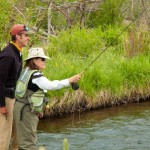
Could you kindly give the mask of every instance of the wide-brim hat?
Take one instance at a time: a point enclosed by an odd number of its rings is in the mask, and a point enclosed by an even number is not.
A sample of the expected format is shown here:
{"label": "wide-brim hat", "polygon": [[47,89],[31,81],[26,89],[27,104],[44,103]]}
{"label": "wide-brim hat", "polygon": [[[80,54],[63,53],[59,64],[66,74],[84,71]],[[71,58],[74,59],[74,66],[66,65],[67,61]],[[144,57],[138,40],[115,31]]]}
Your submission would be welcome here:
{"label": "wide-brim hat", "polygon": [[30,59],[39,57],[40,58],[51,59],[51,58],[45,55],[43,48],[38,47],[36,48],[32,48],[28,50],[28,57],[23,61],[26,61]]}

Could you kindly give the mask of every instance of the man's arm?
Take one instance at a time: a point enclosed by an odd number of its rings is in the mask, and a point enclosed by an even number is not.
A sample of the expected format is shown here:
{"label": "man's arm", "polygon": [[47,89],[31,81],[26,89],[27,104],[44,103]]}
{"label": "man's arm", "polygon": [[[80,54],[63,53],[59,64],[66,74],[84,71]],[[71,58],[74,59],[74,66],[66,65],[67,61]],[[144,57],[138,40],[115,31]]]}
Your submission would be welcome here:
{"label": "man's arm", "polygon": [[12,62],[11,63],[11,58],[7,57],[8,56],[4,57],[6,56],[1,56],[0,59],[0,107],[4,107],[5,105],[5,87],[8,76],[11,66]]}

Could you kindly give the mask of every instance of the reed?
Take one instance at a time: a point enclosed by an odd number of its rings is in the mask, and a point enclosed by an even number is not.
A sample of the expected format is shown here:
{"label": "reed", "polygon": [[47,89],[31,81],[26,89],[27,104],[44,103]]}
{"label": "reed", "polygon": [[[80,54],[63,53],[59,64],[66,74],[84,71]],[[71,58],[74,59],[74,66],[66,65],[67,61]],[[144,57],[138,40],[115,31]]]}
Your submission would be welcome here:
{"label": "reed", "polygon": [[69,148],[68,139],[66,137],[63,141],[63,150],[69,150]]}
{"label": "reed", "polygon": [[44,146],[40,146],[38,150],[46,150],[46,148]]}

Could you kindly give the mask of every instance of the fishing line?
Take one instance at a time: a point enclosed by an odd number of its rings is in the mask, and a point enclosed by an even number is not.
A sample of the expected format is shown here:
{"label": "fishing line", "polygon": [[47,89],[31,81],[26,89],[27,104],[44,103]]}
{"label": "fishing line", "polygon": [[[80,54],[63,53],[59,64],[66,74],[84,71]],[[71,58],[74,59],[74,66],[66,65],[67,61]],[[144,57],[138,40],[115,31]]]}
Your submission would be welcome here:
{"label": "fishing line", "polygon": [[[128,29],[129,29],[130,26],[144,13],[149,7],[149,6],[141,12],[127,27],[126,25],[126,29],[125,27],[122,32],[119,34],[118,35],[105,49],[101,52],[100,53],[88,66],[80,73],[82,74],[86,71],[87,71],[88,68],[102,55],[115,41]],[[73,83],[71,84],[72,86],[73,91],[74,90],[78,90],[79,89],[79,85],[77,83]]]}

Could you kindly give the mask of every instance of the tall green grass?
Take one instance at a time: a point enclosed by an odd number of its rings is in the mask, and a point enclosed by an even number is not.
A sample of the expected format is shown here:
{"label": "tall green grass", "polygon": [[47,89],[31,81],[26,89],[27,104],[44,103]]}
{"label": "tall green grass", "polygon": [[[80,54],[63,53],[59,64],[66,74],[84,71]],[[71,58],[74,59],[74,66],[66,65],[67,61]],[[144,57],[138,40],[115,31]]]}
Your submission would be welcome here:
{"label": "tall green grass", "polygon": [[59,33],[57,37],[51,37],[50,39],[49,48],[49,52],[52,56],[59,52],[68,53],[77,54],[83,57],[83,58],[88,56],[92,52],[97,51],[101,48],[105,46],[105,42],[101,39],[103,33],[100,27],[96,30],[92,29],[80,29],[77,27],[75,27],[75,28],[71,30],[69,29],[60,33]]}
{"label": "tall green grass", "polygon": [[[90,96],[93,96],[100,91],[108,91],[114,95],[122,95],[126,89],[135,89],[139,86],[144,86],[149,82],[150,62],[149,64],[150,53],[140,53],[133,58],[129,58],[125,56],[124,49],[124,44],[123,46],[124,41],[127,37],[126,32],[120,37],[118,38],[117,43],[109,47],[91,66],[87,69],[82,78],[80,82],[79,80],[80,89]],[[53,80],[54,79],[62,79],[67,78],[75,74],[82,72],[100,53],[107,45],[110,41],[115,39],[114,35],[119,35],[115,33],[119,33],[122,29],[114,28],[108,28],[108,31],[103,32],[100,27],[99,28],[90,30],[74,28],[73,30],[64,31],[60,33],[57,37],[50,38],[50,42],[47,48],[47,52],[52,59],[51,61],[47,62],[47,69],[45,72],[46,76]],[[53,92],[49,92],[49,95],[54,96],[52,95],[62,96],[65,90],[72,90],[68,88]]]}

